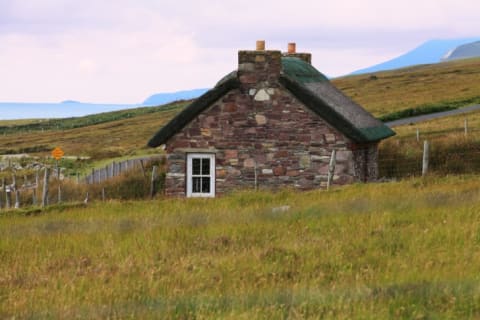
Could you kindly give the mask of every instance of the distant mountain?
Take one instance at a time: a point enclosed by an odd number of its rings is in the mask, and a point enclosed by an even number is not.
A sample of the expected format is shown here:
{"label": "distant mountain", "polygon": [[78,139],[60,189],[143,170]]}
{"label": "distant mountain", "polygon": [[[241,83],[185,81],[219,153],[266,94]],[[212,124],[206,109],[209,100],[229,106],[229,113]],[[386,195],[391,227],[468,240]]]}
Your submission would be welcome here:
{"label": "distant mountain", "polygon": [[164,104],[179,100],[187,100],[196,98],[200,96],[204,93],[210,89],[204,89],[197,89],[167,93],[161,93],[155,94],[146,99],[142,104],[144,106],[155,106]]}
{"label": "distant mountain", "polygon": [[443,61],[447,61],[461,59],[469,58],[478,57],[480,56],[480,41],[476,41],[476,42],[469,43],[461,45],[448,52],[442,59]]}
{"label": "distant mountain", "polygon": [[352,72],[352,74],[358,74],[376,72],[382,70],[390,70],[414,65],[435,63],[440,62],[445,55],[450,51],[462,45],[476,41],[480,41],[480,37],[475,38],[450,39],[440,40],[442,39],[428,41],[416,48],[410,51],[405,54],[391,60],[363,69]]}
{"label": "distant mountain", "polygon": [[63,104],[80,104],[81,102],[73,100],[66,100],[61,102]]}

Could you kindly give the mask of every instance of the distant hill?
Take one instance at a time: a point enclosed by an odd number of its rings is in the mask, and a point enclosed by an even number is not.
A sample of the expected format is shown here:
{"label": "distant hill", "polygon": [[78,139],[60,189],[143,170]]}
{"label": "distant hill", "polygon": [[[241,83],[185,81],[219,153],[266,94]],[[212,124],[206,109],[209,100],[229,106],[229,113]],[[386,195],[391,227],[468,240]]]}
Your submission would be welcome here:
{"label": "distant hill", "polygon": [[445,55],[450,51],[464,44],[465,44],[480,40],[480,36],[476,38],[446,39],[431,40],[424,43],[418,47],[394,59],[369,67],[352,72],[351,74],[357,74],[370,73],[385,70],[390,70],[414,65],[436,63],[440,62]]}
{"label": "distant hill", "polygon": [[210,89],[203,88],[201,89],[197,89],[181,91],[169,93],[161,93],[155,94],[146,99],[142,104],[144,106],[155,106],[181,100],[188,100],[196,98],[200,96],[204,93]]}
{"label": "distant hill", "polygon": [[80,104],[81,102],[73,100],[64,100],[66,101],[62,101],[61,104]]}
{"label": "distant hill", "polygon": [[480,57],[480,41],[476,41],[476,42],[469,43],[462,45],[461,45],[450,51],[443,57],[442,61],[447,61],[459,59],[471,58],[476,57]]}
{"label": "distant hill", "polygon": [[[85,155],[98,159],[152,152],[145,145],[155,132],[185,108],[188,101],[165,106],[130,109],[115,112],[98,114],[77,118],[22,122],[12,128],[12,121],[4,122],[6,111],[18,109],[22,106],[7,104],[3,110],[0,102],[0,154],[28,153],[35,155],[48,155],[55,146],[61,146],[67,155]],[[377,73],[374,75],[358,75],[332,79],[334,85],[378,117],[411,108],[436,105],[470,105],[480,96],[480,59],[467,59]],[[28,113],[32,119],[35,110],[45,110],[45,106],[33,105]],[[71,109],[64,106],[60,109]]]}

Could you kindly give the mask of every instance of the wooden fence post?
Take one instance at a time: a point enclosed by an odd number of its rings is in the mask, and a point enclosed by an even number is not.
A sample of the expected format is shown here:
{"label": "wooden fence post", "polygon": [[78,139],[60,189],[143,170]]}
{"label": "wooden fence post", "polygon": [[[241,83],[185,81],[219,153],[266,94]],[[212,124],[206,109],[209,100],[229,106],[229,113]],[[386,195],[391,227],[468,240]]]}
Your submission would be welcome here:
{"label": "wooden fence post", "polygon": [[17,188],[15,191],[15,203],[14,208],[16,209],[20,208],[20,192]]}
{"label": "wooden fence post", "polygon": [[158,167],[157,166],[153,166],[152,171],[151,181],[150,192],[150,198],[154,198],[152,197],[154,196],[156,191],[155,188],[155,182],[157,178],[157,171]]}
{"label": "wooden fence post", "polygon": [[426,139],[424,142],[423,158],[422,167],[422,176],[424,176],[428,173],[429,159],[429,143]]}
{"label": "wooden fence post", "polygon": [[2,208],[2,200],[5,186],[4,185],[3,183],[0,190],[0,211]]}
{"label": "wooden fence post", "polygon": [[39,189],[39,179],[40,181],[39,176],[39,170],[36,170],[35,177],[35,182],[36,186],[35,187],[37,192]]}
{"label": "wooden fence post", "polygon": [[257,162],[255,158],[254,160],[254,190],[257,191],[258,189],[258,179],[257,166]]}
{"label": "wooden fence post", "polygon": [[37,199],[36,188],[33,188],[32,191],[32,202],[33,206],[36,206],[37,204]]}
{"label": "wooden fence post", "polygon": [[332,152],[330,160],[328,169],[327,184],[327,190],[329,190],[332,182],[335,169],[336,161],[336,151],[335,148]]}
{"label": "wooden fence post", "polygon": [[[2,198],[5,199],[6,197],[6,182],[5,178],[2,178],[2,192],[0,194],[0,209],[2,205],[1,204]],[[6,204],[5,207],[6,209]]]}
{"label": "wooden fence post", "polygon": [[6,209],[10,209],[11,207],[11,190],[10,186],[6,186],[5,193],[5,199],[6,203],[5,206]]}
{"label": "wooden fence post", "polygon": [[102,191],[102,200],[104,203],[105,199],[105,189],[103,186]]}
{"label": "wooden fence post", "polygon": [[418,143],[420,140],[420,133],[418,127],[416,130],[416,139]]}
{"label": "wooden fence post", "polygon": [[44,182],[43,180],[44,186],[43,184],[42,202],[42,207],[46,207],[48,204],[48,200],[49,182],[49,168],[45,167]]}
{"label": "wooden fence post", "polygon": [[147,178],[144,165],[143,160],[144,159],[140,159],[140,161],[142,172],[144,176],[144,178]]}
{"label": "wooden fence post", "polygon": [[62,194],[61,187],[59,184],[58,189],[58,203],[61,203],[62,201]]}
{"label": "wooden fence post", "polygon": [[17,188],[16,177],[16,175],[15,174],[12,174],[12,186],[14,192]]}

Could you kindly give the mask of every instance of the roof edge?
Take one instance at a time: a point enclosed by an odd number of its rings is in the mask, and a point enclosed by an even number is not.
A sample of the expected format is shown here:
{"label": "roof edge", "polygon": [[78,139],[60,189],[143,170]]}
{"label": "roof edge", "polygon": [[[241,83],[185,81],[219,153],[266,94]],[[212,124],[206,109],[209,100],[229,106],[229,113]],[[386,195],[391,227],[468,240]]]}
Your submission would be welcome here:
{"label": "roof edge", "polygon": [[324,119],[331,125],[339,130],[349,138],[359,143],[374,142],[384,139],[391,136],[395,135],[395,132],[385,125],[381,125],[376,127],[358,128],[354,126],[351,122],[331,108],[327,103],[313,92],[294,79],[284,74],[282,74],[279,80],[281,84],[306,106],[318,115]]}
{"label": "roof edge", "polygon": [[163,144],[175,134],[188,124],[192,120],[217,100],[229,91],[240,87],[240,82],[237,77],[231,77],[227,80],[222,82],[196,99],[163,127],[151,138],[147,144],[150,147],[157,147]]}

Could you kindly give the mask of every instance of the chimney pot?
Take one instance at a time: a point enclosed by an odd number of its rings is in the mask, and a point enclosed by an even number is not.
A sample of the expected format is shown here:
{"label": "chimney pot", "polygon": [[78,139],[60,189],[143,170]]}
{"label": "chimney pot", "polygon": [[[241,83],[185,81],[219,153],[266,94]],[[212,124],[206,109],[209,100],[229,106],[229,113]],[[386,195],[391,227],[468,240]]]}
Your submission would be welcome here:
{"label": "chimney pot", "polygon": [[264,51],[265,49],[265,41],[263,40],[257,40],[256,43],[256,50],[259,51]]}
{"label": "chimney pot", "polygon": [[289,54],[293,54],[296,53],[296,43],[288,43],[288,52]]}

